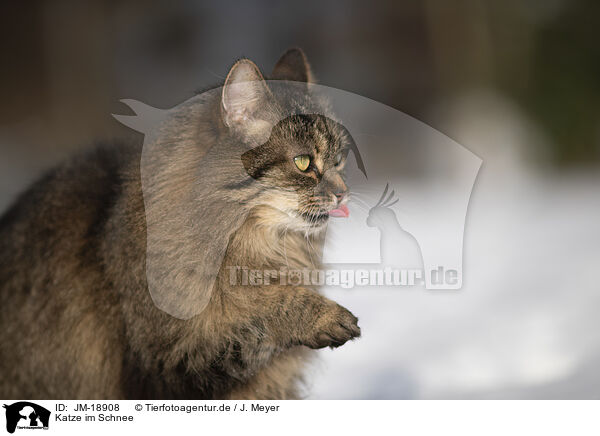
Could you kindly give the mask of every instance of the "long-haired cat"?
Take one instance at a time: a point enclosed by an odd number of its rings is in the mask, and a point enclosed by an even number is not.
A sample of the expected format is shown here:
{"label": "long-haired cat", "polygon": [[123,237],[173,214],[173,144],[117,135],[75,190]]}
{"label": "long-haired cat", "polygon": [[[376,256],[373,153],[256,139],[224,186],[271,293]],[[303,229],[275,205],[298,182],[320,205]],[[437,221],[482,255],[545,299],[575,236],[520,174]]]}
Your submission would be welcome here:
{"label": "long-haired cat", "polygon": [[[21,196],[0,220],[0,397],[40,399],[139,399],[284,399],[301,397],[302,372],[311,349],[339,346],[361,334],[356,319],[349,311],[319,294],[314,287],[285,285],[275,278],[268,286],[246,286],[231,279],[231,267],[278,271],[282,268],[316,268],[330,212],[345,214],[348,190],[342,174],[350,139],[342,127],[325,116],[298,113],[278,121],[269,131],[267,140],[240,156],[237,145],[249,141],[260,127],[259,114],[275,110],[284,103],[277,101],[256,65],[244,58],[232,67],[218,96],[196,108],[194,98],[173,115],[163,130],[174,154],[169,166],[157,169],[162,191],[156,194],[158,216],[147,213],[140,178],[141,146],[120,144],[97,148],[54,169]],[[157,229],[165,243],[153,253],[165,268],[157,273],[157,283],[169,275],[174,262],[192,262],[190,256],[208,248],[196,244],[225,239],[226,250],[206,308],[188,319],[179,319],[157,308],[148,292],[148,227],[150,219],[165,224]],[[197,182],[195,175],[204,170],[213,177],[210,190],[215,197],[247,212],[231,232],[230,216],[200,200],[185,202],[190,234],[169,231],[167,208],[181,193]],[[312,75],[304,54],[296,48],[285,52],[269,78],[310,83]],[[224,168],[227,162],[241,164],[254,183],[230,181]],[[204,278],[194,269],[176,279],[191,289]],[[218,158],[210,168],[199,168],[210,153]],[[285,104],[295,104],[308,96],[296,96]]]}

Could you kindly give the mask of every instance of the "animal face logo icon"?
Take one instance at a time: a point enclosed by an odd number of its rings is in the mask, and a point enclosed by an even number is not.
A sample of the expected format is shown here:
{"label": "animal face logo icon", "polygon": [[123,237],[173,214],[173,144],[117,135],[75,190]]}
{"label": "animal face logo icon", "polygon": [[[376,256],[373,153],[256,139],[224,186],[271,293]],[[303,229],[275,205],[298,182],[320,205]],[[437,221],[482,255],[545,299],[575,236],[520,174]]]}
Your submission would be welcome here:
{"label": "animal face logo icon", "polygon": [[[146,215],[147,239],[146,277],[152,299],[159,308],[180,319],[187,319],[201,312],[208,302],[231,237],[244,223],[253,209],[267,203],[288,215],[282,223],[282,232],[291,228],[309,233],[317,227],[326,232],[323,249],[323,261],[330,265],[387,265],[399,268],[422,268],[425,287],[429,289],[459,289],[462,285],[462,249],[464,228],[469,199],[481,162],[478,157],[451,139],[413,118],[382,104],[338,89],[310,83],[260,80],[222,86],[196,96],[171,109],[161,110],[133,100],[123,100],[136,115],[115,115],[116,119],[145,135],[140,166],[141,180]],[[325,125],[319,136],[350,151],[345,158],[343,184],[335,167],[338,158],[334,155],[316,159],[306,151],[282,157],[281,147],[286,147],[286,120],[316,118]],[[281,159],[301,158],[297,171],[312,166],[328,182],[307,192],[293,186],[272,184],[254,176],[253,172],[271,163],[265,156]],[[216,132],[210,148],[198,132],[213,132],[215,106],[221,110],[230,140],[220,143]],[[317,196],[327,196],[332,205],[329,217],[345,216],[341,219],[329,219],[323,210],[313,207],[307,217],[299,213],[301,204],[309,208]],[[452,282],[438,282],[432,278],[440,268],[455,273]],[[336,187],[349,187],[350,195],[342,202],[332,194]],[[239,200],[226,199],[220,194],[226,188],[240,193]],[[318,190],[326,185],[331,192],[323,193]],[[313,135],[296,142],[299,147]],[[263,159],[260,167],[251,159]],[[255,192],[241,199],[241,194]],[[280,140],[273,140],[276,131]]]}
{"label": "animal face logo icon", "polygon": [[9,433],[14,433],[17,428],[30,429],[47,429],[49,425],[50,411],[34,403],[22,401],[23,402],[17,402],[10,405],[4,405],[6,417],[6,428]]}

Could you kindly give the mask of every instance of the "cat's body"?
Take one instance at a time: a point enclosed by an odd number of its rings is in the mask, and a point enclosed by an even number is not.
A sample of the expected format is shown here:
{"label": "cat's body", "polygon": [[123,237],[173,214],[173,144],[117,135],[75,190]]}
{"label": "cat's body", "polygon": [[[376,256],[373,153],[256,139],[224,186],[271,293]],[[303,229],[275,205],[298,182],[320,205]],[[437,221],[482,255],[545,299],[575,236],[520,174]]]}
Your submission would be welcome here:
{"label": "cat's body", "polygon": [[[309,287],[275,285],[250,287],[231,282],[229,265],[259,269],[286,267],[297,269],[316,267],[323,232],[284,231],[271,223],[284,218],[281,211],[258,204],[231,236],[208,306],[197,316],[184,320],[166,314],[155,305],[148,290],[146,265],[147,245],[147,218],[140,178],[141,146],[119,144],[98,148],[55,169],[23,195],[0,221],[0,395],[4,398],[76,398],[80,399],[157,398],[242,398],[297,398],[300,394],[299,385],[310,348],[338,346],[360,334],[354,315]],[[232,198],[242,194],[226,193]]]}

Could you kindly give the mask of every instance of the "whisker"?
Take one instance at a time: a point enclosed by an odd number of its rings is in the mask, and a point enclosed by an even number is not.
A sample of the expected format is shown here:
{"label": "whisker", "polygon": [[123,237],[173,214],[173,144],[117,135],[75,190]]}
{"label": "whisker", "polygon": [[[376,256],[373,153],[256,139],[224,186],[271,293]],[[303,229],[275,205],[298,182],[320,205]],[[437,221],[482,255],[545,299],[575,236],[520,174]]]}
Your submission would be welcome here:
{"label": "whisker", "polygon": [[362,199],[357,197],[353,197],[350,201],[356,200],[356,205],[359,205],[366,208],[367,209],[371,209],[367,202]]}

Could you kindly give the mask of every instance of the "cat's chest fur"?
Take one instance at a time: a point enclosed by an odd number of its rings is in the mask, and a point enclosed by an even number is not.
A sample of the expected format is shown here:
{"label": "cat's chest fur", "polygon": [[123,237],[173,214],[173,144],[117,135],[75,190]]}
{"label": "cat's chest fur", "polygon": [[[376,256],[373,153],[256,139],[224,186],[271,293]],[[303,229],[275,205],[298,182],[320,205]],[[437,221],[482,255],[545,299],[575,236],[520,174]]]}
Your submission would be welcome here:
{"label": "cat's chest fur", "polygon": [[323,233],[307,233],[290,230],[284,227],[276,228],[263,225],[261,218],[251,213],[243,224],[231,238],[224,265],[259,270],[275,269],[279,272],[295,272],[305,270],[313,270],[321,268],[321,262],[323,242]]}

